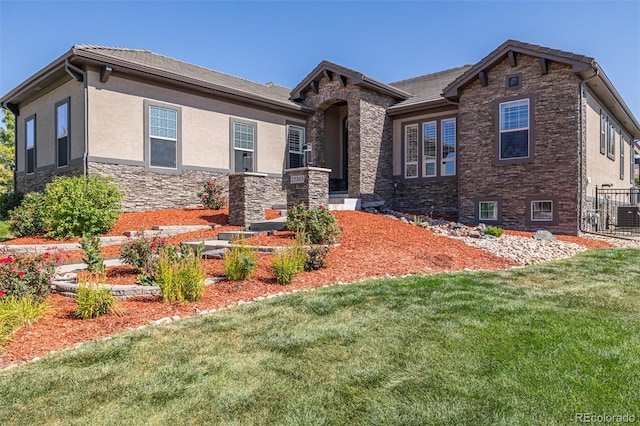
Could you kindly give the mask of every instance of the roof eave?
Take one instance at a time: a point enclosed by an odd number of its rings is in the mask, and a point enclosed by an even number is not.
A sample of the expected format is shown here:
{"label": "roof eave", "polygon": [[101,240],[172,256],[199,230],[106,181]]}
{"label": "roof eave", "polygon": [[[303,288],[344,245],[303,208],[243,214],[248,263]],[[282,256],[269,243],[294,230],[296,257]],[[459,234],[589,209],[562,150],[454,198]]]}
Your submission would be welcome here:
{"label": "roof eave", "polygon": [[447,106],[455,107],[455,103],[451,102],[444,98],[439,98],[439,99],[423,101],[408,105],[395,105],[387,108],[387,114],[391,117],[418,112],[428,112],[428,110],[436,108],[441,108]]}

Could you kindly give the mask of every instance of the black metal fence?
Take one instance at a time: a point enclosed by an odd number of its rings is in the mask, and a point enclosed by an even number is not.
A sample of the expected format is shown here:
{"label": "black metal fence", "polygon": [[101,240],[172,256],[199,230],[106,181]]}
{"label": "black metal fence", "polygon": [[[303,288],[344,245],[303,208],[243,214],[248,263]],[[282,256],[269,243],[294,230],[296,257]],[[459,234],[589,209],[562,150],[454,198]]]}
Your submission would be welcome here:
{"label": "black metal fence", "polygon": [[587,230],[606,235],[635,237],[640,236],[640,188],[615,189],[613,188],[596,188],[595,197],[592,209],[588,210],[587,215]]}

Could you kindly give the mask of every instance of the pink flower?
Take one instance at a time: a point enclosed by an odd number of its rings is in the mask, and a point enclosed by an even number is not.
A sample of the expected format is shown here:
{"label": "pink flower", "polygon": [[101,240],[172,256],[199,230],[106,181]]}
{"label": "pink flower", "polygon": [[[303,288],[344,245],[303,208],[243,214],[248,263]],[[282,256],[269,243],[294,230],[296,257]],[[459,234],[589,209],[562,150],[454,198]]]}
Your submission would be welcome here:
{"label": "pink flower", "polygon": [[156,248],[156,246],[157,246],[155,242],[152,242],[150,246],[152,247],[150,248]]}
{"label": "pink flower", "polygon": [[25,272],[23,271],[19,271],[18,274],[19,277],[23,277],[25,274]]}
{"label": "pink flower", "polygon": [[208,186],[209,189],[212,189],[213,188],[213,184],[211,183],[209,183]]}
{"label": "pink flower", "polygon": [[0,290],[0,297],[3,297],[6,293],[5,292]]}
{"label": "pink flower", "polygon": [[323,209],[323,206],[321,205],[318,206],[319,209]]}
{"label": "pink flower", "polygon": [[0,258],[0,263],[10,263],[14,260],[10,257],[6,257],[4,258]]}
{"label": "pink flower", "polygon": [[166,239],[162,239],[161,242],[162,245],[166,245],[168,241]]}
{"label": "pink flower", "polygon": [[14,272],[18,269],[15,267],[11,267],[10,270],[12,272]]}

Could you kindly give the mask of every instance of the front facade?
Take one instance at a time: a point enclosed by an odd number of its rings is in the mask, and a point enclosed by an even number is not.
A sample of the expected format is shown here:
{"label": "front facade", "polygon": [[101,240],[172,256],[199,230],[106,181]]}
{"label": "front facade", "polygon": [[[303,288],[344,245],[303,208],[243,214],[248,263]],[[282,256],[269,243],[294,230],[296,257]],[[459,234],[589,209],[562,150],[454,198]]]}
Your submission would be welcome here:
{"label": "front facade", "polygon": [[211,175],[224,179],[235,173],[258,173],[266,175],[263,196],[275,205],[286,204],[283,170],[310,165],[329,169],[329,191],[361,200],[363,206],[382,206],[448,217],[467,223],[497,224],[509,228],[576,234],[583,230],[593,203],[596,187],[631,188],[634,182],[635,140],[640,138],[640,126],[593,58],[509,40],[478,63],[386,85],[355,71],[323,60],[293,91],[273,84],[259,84],[178,61],[145,50],[79,45],[0,99],[4,107],[16,115],[16,189],[23,192],[38,191],[56,175],[97,173],[113,177],[125,194],[125,211],[197,205],[196,187]]}

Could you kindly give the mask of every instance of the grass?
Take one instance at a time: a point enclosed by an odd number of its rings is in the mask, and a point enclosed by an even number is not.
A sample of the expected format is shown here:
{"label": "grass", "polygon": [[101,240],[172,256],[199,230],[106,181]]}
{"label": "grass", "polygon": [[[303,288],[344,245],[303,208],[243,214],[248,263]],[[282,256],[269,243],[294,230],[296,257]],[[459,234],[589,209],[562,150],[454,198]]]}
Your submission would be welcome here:
{"label": "grass", "polygon": [[10,231],[9,227],[8,220],[4,219],[0,219],[0,242],[3,241],[9,240],[14,238],[13,234]]}
{"label": "grass", "polygon": [[0,422],[6,424],[326,424],[558,425],[575,423],[575,414],[632,415],[639,419],[640,359],[640,250],[591,250],[568,260],[526,268],[494,272],[464,272],[373,281],[306,292],[234,308],[211,315],[119,334],[112,339],[89,343],[0,374]]}

